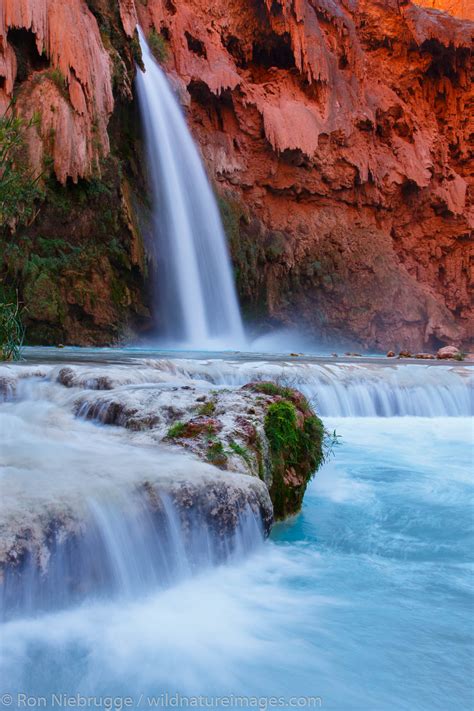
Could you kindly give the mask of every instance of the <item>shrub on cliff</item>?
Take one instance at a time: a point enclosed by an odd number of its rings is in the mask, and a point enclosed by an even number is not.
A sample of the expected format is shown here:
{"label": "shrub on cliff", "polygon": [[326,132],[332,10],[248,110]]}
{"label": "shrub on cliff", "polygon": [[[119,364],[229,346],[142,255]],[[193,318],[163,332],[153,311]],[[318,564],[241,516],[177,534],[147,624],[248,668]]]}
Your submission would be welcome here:
{"label": "shrub on cliff", "polygon": [[3,229],[8,226],[13,229],[19,224],[29,224],[34,218],[36,214],[36,202],[43,196],[38,184],[40,176],[35,176],[27,165],[22,152],[24,145],[24,133],[26,129],[35,125],[38,119],[36,117],[27,122],[13,114],[11,106],[0,119],[0,225]]}

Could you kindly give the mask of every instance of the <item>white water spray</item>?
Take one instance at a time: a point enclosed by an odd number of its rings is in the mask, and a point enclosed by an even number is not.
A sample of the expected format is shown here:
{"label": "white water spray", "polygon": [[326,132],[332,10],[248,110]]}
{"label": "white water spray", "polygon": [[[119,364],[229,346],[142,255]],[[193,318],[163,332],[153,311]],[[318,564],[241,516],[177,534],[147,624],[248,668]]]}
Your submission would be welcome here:
{"label": "white water spray", "polygon": [[145,72],[139,70],[137,74],[137,86],[146,138],[153,203],[154,234],[158,247],[158,295],[164,322],[164,334],[168,343],[178,343],[195,348],[213,346],[239,348],[244,340],[243,330],[224,233],[215,199],[199,155],[180,108],[163,72],[155,61],[142,32],[139,31]]}

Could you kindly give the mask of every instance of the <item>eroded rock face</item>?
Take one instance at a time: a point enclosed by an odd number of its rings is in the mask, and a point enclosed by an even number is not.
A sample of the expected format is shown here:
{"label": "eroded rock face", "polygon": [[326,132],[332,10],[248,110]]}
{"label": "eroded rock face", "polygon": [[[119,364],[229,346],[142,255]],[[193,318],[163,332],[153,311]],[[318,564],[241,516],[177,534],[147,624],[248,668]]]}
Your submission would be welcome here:
{"label": "eroded rock face", "polygon": [[29,134],[30,160],[37,171],[42,172],[45,150],[50,149],[56,175],[62,183],[69,177],[76,181],[79,177],[90,176],[98,160],[109,152],[109,139],[107,125],[114,106],[112,91],[112,66],[110,58],[103,45],[96,19],[84,0],[27,0],[21,3],[14,0],[3,0],[0,10],[0,73],[4,74],[5,80],[0,91],[0,109],[5,109],[12,97],[15,81],[28,82],[18,96],[18,111],[29,120],[35,112],[42,114],[38,130],[31,130]]}
{"label": "eroded rock face", "polygon": [[133,2],[119,4],[114,0],[77,0],[65,3],[59,0],[28,0],[20,3],[7,1],[0,4],[0,113],[14,99],[14,111],[25,120],[22,135],[24,144],[17,158],[22,166],[27,155],[30,172],[41,179],[33,218],[26,224],[0,225],[0,280],[18,293],[24,308],[29,343],[53,344],[102,345],[114,342],[151,325],[145,244],[147,237],[147,207],[139,161],[139,124],[133,102],[132,85],[135,68],[133,34],[136,21]]}
{"label": "eroded rock face", "polygon": [[227,202],[226,216],[239,276],[240,293],[249,310],[286,324],[304,324],[316,334],[346,335],[374,348],[403,347],[414,349],[465,340],[471,309],[468,301],[471,216],[469,196],[470,176],[467,142],[473,124],[465,110],[471,96],[469,53],[474,24],[413,5],[365,0],[353,3],[304,0],[248,3],[237,0],[204,5],[198,0],[175,3],[152,2],[138,8],[142,23],[168,36],[172,54],[167,69],[176,74],[189,95],[189,116],[210,170]]}
{"label": "eroded rock face", "polygon": [[[29,156],[36,168],[51,160],[59,183],[102,174],[104,158],[112,147],[116,160],[111,169],[121,176],[132,168],[138,145],[116,140],[116,136],[140,132],[127,113],[132,97],[133,60],[138,57],[134,29],[137,21],[161,34],[167,46],[167,70],[187,113],[211,175],[216,180],[239,282],[240,295],[249,315],[272,324],[299,325],[314,335],[348,339],[375,348],[435,349],[446,343],[461,344],[467,340],[472,309],[469,301],[472,216],[468,140],[472,130],[470,56],[474,24],[431,8],[399,2],[303,0],[229,0],[136,3],[132,0],[76,0],[67,4],[57,0],[4,0],[0,13],[0,105],[5,106],[15,91],[18,111],[29,118],[35,110],[41,112],[41,125],[29,129]],[[131,326],[150,319],[148,313],[130,315],[130,304],[147,300],[138,283],[146,278],[138,215],[146,212],[126,178],[113,185],[123,226],[105,225],[125,245],[123,260],[133,282],[119,289],[124,277],[109,260],[99,260],[84,278],[100,295],[95,301],[82,282],[68,292],[71,275],[52,275],[59,290],[48,309],[35,295],[42,287],[35,282],[25,288],[28,303],[39,304],[31,320],[41,325],[36,337],[44,342],[57,336],[70,343],[97,343],[114,341],[121,335],[117,324],[128,320]],[[49,201],[42,210],[34,237],[76,234],[77,240],[105,241],[94,236],[94,222],[103,223],[98,200],[87,216],[64,221]],[[436,0],[436,6],[466,17],[464,6]],[[128,115],[122,126],[114,117]],[[9,273],[19,269],[8,262]]]}
{"label": "eroded rock face", "polygon": [[416,4],[424,7],[431,8],[442,11],[463,19],[474,21],[474,6],[470,0],[417,0]]}

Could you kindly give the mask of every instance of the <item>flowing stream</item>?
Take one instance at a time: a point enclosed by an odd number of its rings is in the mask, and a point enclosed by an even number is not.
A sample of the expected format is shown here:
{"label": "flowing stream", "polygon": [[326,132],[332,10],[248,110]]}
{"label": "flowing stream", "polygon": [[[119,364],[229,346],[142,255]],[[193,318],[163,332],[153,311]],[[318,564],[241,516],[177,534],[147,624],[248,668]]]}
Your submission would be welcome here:
{"label": "flowing stream", "polygon": [[240,347],[244,340],[243,330],[224,233],[217,205],[198,152],[190,133],[180,107],[163,72],[156,62],[141,30],[140,40],[145,71],[137,70],[137,85],[143,124],[145,130],[153,205],[154,236],[157,244],[157,290],[164,322],[161,336],[169,343],[181,343],[188,347]]}
{"label": "flowing stream", "polygon": [[[244,514],[226,552],[204,521],[197,521],[188,547],[175,506],[166,496],[159,527],[126,491],[135,478],[154,471],[158,479],[198,476],[200,463],[147,445],[133,446],[119,428],[89,423],[74,415],[69,405],[76,391],[55,384],[56,365],[18,366],[24,376],[19,387],[4,388],[5,400],[0,406],[0,459],[4,500],[10,501],[8,486],[18,482],[24,493],[17,516],[26,517],[32,501],[37,508],[42,500],[69,501],[71,489],[90,514],[88,531],[79,548],[67,551],[69,576],[78,568],[86,583],[95,582],[94,594],[62,601],[59,591],[64,588],[64,559],[44,592],[50,599],[16,613],[1,624],[0,669],[2,687],[17,703],[19,693],[46,698],[53,709],[52,694],[102,697],[102,708],[123,708],[123,698],[132,698],[132,709],[177,705],[176,698],[205,696],[204,707],[229,708],[232,702],[215,699],[245,697],[248,707],[271,708],[269,697],[279,698],[279,708],[303,707],[347,711],[425,711],[472,708],[472,569],[473,531],[472,368],[460,366],[291,363],[272,360],[135,360],[133,364],[107,365],[113,383],[131,393],[168,384],[199,383],[202,388],[234,387],[255,378],[280,377],[297,384],[319,403],[326,425],[342,436],[335,455],[309,485],[301,515],[275,527],[265,543],[255,517]],[[94,383],[95,364],[77,366],[85,387]]]}

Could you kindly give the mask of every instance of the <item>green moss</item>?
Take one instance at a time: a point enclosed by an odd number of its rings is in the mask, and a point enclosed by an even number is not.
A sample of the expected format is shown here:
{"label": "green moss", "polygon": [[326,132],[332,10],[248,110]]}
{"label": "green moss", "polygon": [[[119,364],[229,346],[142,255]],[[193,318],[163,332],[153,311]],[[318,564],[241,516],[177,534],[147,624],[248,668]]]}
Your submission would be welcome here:
{"label": "green moss", "polygon": [[[302,423],[294,404],[285,399],[269,405],[265,419],[265,433],[269,444],[272,463],[272,482],[270,493],[273,502],[275,518],[282,518],[300,509],[304,493],[308,482],[324,460],[323,444],[324,436],[324,427],[320,419],[313,415],[305,416]],[[286,479],[286,473],[292,469],[290,485]]]}
{"label": "green moss", "polygon": [[181,437],[185,434],[186,430],[186,424],[180,421],[178,421],[171,426],[168,431],[167,436],[169,438],[177,438]]}
{"label": "green moss", "polygon": [[169,51],[168,44],[165,38],[161,34],[157,33],[153,28],[148,38],[148,43],[152,53],[157,61],[160,63],[164,63],[168,57]]}
{"label": "green moss", "polygon": [[227,238],[234,268],[234,272],[242,309],[247,319],[259,321],[268,316],[267,292],[264,267],[266,260],[261,223],[255,218],[251,218],[247,209],[232,192],[217,195],[222,222]]}
{"label": "green moss", "polygon": [[46,74],[53,82],[57,87],[61,93],[65,98],[69,98],[67,90],[67,81],[59,68],[54,68],[49,70]]}
{"label": "green moss", "polygon": [[287,248],[287,239],[284,233],[277,231],[269,233],[266,240],[265,249],[265,253],[266,259],[270,262],[278,262],[286,254]]}
{"label": "green moss", "polygon": [[299,435],[297,424],[297,415],[295,406],[291,403],[286,401],[280,401],[269,406],[265,419],[265,432],[273,454],[278,457],[284,454],[286,460],[290,466],[294,465],[298,459]]}
{"label": "green moss", "polygon": [[32,273],[26,284],[24,291],[24,297],[25,301],[28,306],[28,317],[40,321],[45,321],[55,323],[61,322],[64,315],[64,310],[62,306],[60,294],[57,288],[51,278],[51,274],[47,271],[38,271]]}

